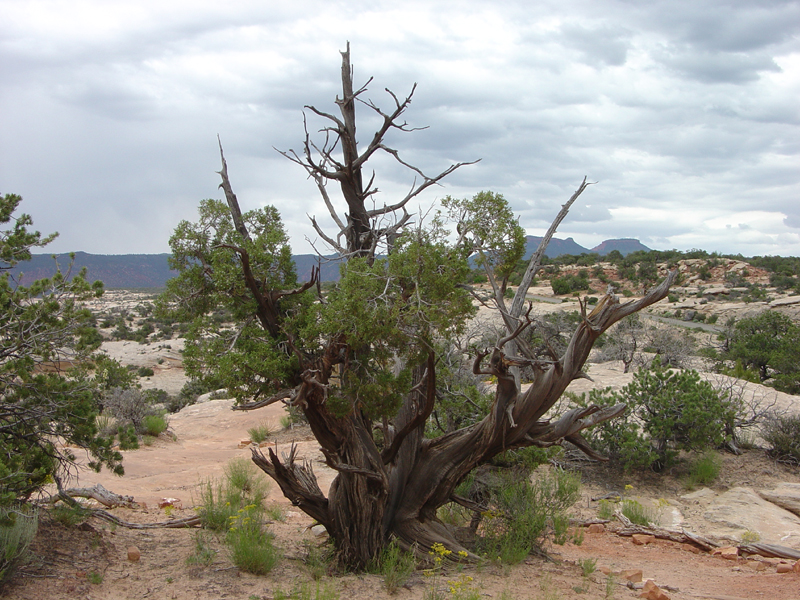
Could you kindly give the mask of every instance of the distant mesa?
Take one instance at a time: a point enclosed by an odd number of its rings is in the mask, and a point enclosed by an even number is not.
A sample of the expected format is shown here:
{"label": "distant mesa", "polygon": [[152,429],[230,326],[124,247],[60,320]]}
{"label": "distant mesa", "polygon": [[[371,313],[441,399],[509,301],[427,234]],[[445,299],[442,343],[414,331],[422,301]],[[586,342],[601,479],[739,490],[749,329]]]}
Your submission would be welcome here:
{"label": "distant mesa", "polygon": [[[616,249],[624,256],[636,251],[648,251],[652,250],[635,239],[626,238],[606,240],[591,249],[581,246],[571,236],[565,240],[553,237],[545,250],[545,255],[551,259],[563,255],[576,255],[594,253],[604,256]],[[527,236],[525,259],[529,258],[538,247],[543,238],[536,236]]]}
{"label": "distant mesa", "polygon": [[637,251],[650,251],[651,249],[637,241],[639,240],[627,238],[628,239],[617,239],[607,240],[592,248],[591,252],[604,256],[614,250],[618,251],[624,256]]}
{"label": "distant mesa", "polygon": [[[76,252],[72,272],[73,276],[86,266],[88,281],[102,280],[107,289],[141,289],[164,288],[168,280],[178,274],[168,267],[169,254],[96,255],[83,252]],[[625,255],[638,250],[651,250],[635,239],[620,239],[606,240],[591,250],[578,244],[571,238],[564,239],[552,238],[545,252],[546,256],[553,258],[565,254],[578,255],[593,252],[604,256],[614,249]],[[38,279],[52,277],[56,271],[56,262],[63,273],[70,265],[70,254],[57,254],[54,261],[52,254],[34,254],[30,261],[22,262],[8,272],[17,279],[23,274],[22,284],[27,285]],[[321,266],[321,281],[335,281],[339,279],[339,262],[332,257],[319,257],[313,254],[293,255],[299,281],[307,281],[311,274],[312,267]],[[525,259],[529,258],[539,245],[541,237],[527,236]]]}

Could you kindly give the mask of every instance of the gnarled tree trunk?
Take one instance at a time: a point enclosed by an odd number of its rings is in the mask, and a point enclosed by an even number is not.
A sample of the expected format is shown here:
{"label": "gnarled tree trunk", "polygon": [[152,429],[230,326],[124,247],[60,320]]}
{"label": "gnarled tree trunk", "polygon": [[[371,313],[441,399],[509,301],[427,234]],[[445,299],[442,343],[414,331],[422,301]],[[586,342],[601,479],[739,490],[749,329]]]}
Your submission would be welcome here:
{"label": "gnarled tree trunk", "polygon": [[[535,382],[523,393],[519,393],[508,368],[518,361],[505,355],[502,346],[513,338],[509,336],[493,349],[488,368],[479,372],[497,376],[498,387],[490,413],[479,423],[433,440],[423,437],[425,421],[435,399],[435,365],[431,355],[424,377],[425,389],[412,392],[395,420],[395,437],[381,454],[373,442],[370,422],[357,415],[334,420],[325,410],[319,385],[304,382],[300,394],[307,403],[303,408],[330,466],[339,472],[326,499],[318,488],[309,464],[299,466],[291,455],[283,462],[270,450],[268,458],[254,448],[253,461],[274,478],[294,504],[324,525],[348,564],[363,567],[393,535],[409,547],[416,544],[425,550],[438,541],[453,552],[466,551],[436,517],[437,508],[450,501],[455,488],[474,468],[507,449],[534,446],[547,446],[568,440],[593,457],[599,458],[581,437],[580,431],[621,414],[626,408],[624,404],[602,409],[595,406],[570,411],[554,423],[542,418],[573,380],[583,376],[582,368],[596,339],[615,322],[665,297],[675,276],[674,272],[642,299],[622,304],[613,294],[606,294],[591,313],[585,314],[564,355],[550,364],[537,364]],[[476,358],[476,369],[487,354]]]}
{"label": "gnarled tree trunk", "polygon": [[[625,405],[602,409],[594,406],[570,411],[554,423],[543,418],[573,379],[584,376],[582,368],[594,343],[601,334],[620,319],[665,297],[675,273],[641,299],[621,305],[615,295],[608,292],[589,314],[581,304],[583,318],[563,356],[545,362],[511,355],[505,350],[532,321],[521,315],[521,300],[504,317],[509,334],[494,347],[476,356],[474,372],[493,375],[499,383],[490,413],[479,423],[432,440],[424,437],[424,428],[436,401],[436,357],[431,349],[426,362],[415,370],[413,387],[390,424],[384,422],[382,447],[373,440],[373,421],[357,407],[343,417],[328,409],[328,392],[363,349],[352,348],[342,335],[326,341],[321,352],[311,353],[299,350],[299,340],[288,340],[299,361],[298,383],[291,393],[275,397],[302,409],[330,467],[338,473],[326,495],[319,487],[310,464],[298,462],[294,449],[281,459],[271,448],[266,455],[254,448],[251,459],[275,480],[292,503],[325,526],[344,561],[352,567],[364,567],[395,536],[407,547],[415,545],[424,551],[437,542],[456,553],[466,551],[436,517],[437,508],[454,499],[454,489],[472,470],[508,448],[554,445],[566,439],[596,457],[579,433],[584,429],[623,413]],[[414,89],[402,102],[390,92],[396,106],[386,114],[370,101],[363,103],[383,117],[383,123],[363,152],[359,152],[355,136],[355,104],[366,88],[353,91],[349,46],[342,61],[343,98],[337,99],[341,118],[307,107],[332,124],[325,130],[329,137],[321,147],[312,143],[307,133],[302,153],[284,152],[284,156],[303,166],[316,183],[339,232],[335,238],[323,232],[312,217],[313,228],[345,258],[365,256],[373,261],[377,252],[390,252],[394,238],[410,220],[405,207],[411,199],[465,163],[457,163],[432,178],[399,159],[398,153],[383,142],[389,129],[411,130],[398,120],[410,102]],[[371,181],[364,187],[361,167],[377,150],[387,152],[422,178],[401,201],[393,205],[367,209],[365,204],[377,190]],[[281,296],[306,289],[315,283],[313,279],[300,289],[278,294],[260,289],[255,281],[248,286],[257,302],[259,318],[270,334],[280,327],[276,308]],[[522,394],[509,369],[522,364],[533,366],[536,374],[532,385]],[[345,220],[338,215],[325,187],[328,181],[339,182],[348,209]],[[223,161],[223,186],[235,220],[238,208]],[[586,186],[585,180],[557,220]],[[246,253],[239,252],[247,276]],[[530,282],[535,264],[526,279]]]}

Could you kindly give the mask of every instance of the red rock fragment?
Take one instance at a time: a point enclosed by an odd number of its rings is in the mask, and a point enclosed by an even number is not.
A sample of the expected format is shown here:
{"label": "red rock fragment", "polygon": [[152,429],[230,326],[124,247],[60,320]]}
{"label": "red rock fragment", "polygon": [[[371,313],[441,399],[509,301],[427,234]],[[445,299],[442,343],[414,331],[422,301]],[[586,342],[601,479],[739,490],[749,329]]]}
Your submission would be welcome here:
{"label": "red rock fragment", "polygon": [[590,534],[599,534],[605,532],[605,525],[597,523],[593,523],[588,526],[587,531]]}
{"label": "red rock fragment", "polygon": [[777,566],[777,573],[786,573],[793,572],[793,565],[792,565],[785,563],[779,563]]}
{"label": "red rock fragment", "polygon": [[643,590],[639,597],[648,600],[670,600],[668,596],[652,581],[654,580],[648,580],[644,585]]}
{"label": "red rock fragment", "polygon": [[129,546],[127,552],[128,560],[132,562],[139,562],[141,554],[139,549],[135,546]]}
{"label": "red rock fragment", "polygon": [[645,545],[651,543],[655,541],[655,537],[651,535],[643,534],[632,534],[632,542],[636,545]]}
{"label": "red rock fragment", "polygon": [[712,554],[717,555],[727,560],[737,560],[739,556],[739,552],[737,546],[729,546],[715,549]]}
{"label": "red rock fragment", "polygon": [[643,573],[641,569],[632,569],[630,570],[623,570],[621,573],[622,578],[633,583],[641,582],[643,577]]}

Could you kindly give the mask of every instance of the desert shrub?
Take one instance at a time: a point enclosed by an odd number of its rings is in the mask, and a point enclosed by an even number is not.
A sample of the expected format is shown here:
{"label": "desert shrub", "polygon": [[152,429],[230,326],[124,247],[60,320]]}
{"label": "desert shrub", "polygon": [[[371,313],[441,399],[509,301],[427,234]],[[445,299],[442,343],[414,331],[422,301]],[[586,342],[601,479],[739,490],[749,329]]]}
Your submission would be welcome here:
{"label": "desert shrub", "polygon": [[735,420],[736,408],[732,402],[723,399],[709,382],[701,380],[698,372],[691,370],[671,370],[663,368],[658,361],[654,361],[652,370],[639,369],[632,382],[617,392],[610,389],[593,390],[580,403],[608,406],[625,403],[629,410],[624,416],[605,423],[589,432],[588,436],[593,446],[619,462],[625,469],[648,468],[658,471],[674,463],[680,450],[703,450],[717,448],[724,442],[727,425]]}
{"label": "desert shrub", "polygon": [[492,490],[490,503],[493,508],[485,513],[484,536],[479,543],[479,549],[492,557],[497,556],[505,564],[515,564],[523,560],[533,551],[542,546],[547,535],[552,533],[555,543],[564,543],[569,519],[564,512],[578,500],[580,487],[580,476],[560,470],[531,481],[526,477],[520,478],[511,474],[505,474],[503,484]]}
{"label": "desert shrub", "polygon": [[135,379],[132,373],[124,366],[114,359],[102,354],[99,354],[93,357],[94,375],[94,379],[100,389],[107,391],[115,389],[113,388],[125,389],[132,388],[135,384]]}
{"label": "desert shrub", "polygon": [[102,403],[106,413],[113,417],[120,423],[132,425],[136,432],[143,432],[143,424],[146,416],[154,414],[154,410],[150,405],[141,390],[134,388],[125,389],[116,387],[104,393]]}
{"label": "desert shrub", "polygon": [[736,324],[728,343],[728,349],[725,358],[729,360],[740,360],[744,366],[757,370],[763,382],[772,377],[772,385],[778,389],[792,394],[800,391],[800,332],[800,328],[788,317],[784,314],[768,310],[754,317],[740,320]]}
{"label": "desert shrub", "polygon": [[253,503],[238,510],[236,514],[231,518],[226,537],[232,562],[241,570],[258,575],[265,575],[273,569],[280,557],[280,553],[273,543],[274,535],[265,530],[263,519],[263,511]]}
{"label": "desert shrub", "polygon": [[154,371],[152,368],[143,366],[137,370],[138,377],[151,377],[154,375]]}
{"label": "desert shrub", "polygon": [[0,508],[0,584],[7,580],[11,575],[16,567],[25,560],[28,548],[36,533],[38,526],[38,514],[36,510],[26,506],[11,506]]}
{"label": "desert shrub", "polygon": [[148,415],[144,417],[142,425],[143,431],[145,434],[156,437],[168,429],[168,422],[165,416],[156,414],[154,415]]}
{"label": "desert shrub", "polygon": [[203,527],[217,531],[224,531],[228,528],[231,518],[246,506],[253,505],[263,511],[263,501],[268,493],[269,485],[265,477],[253,463],[243,458],[237,458],[230,461],[225,467],[223,480],[217,481],[206,481],[200,487],[200,506],[199,513]]}
{"label": "desert shrub", "polygon": [[770,455],[780,461],[800,465],[800,415],[773,415],[762,425],[762,436],[769,447],[768,451]]}
{"label": "desert shrub", "polygon": [[154,389],[143,390],[142,394],[146,402],[151,405],[162,404],[166,404],[170,399],[169,393],[165,390],[158,388],[152,388]]}
{"label": "desert shrub", "polygon": [[571,293],[577,291],[589,289],[589,280],[587,271],[583,270],[576,275],[566,275],[562,277],[551,278],[551,286],[555,295],[561,295]]}

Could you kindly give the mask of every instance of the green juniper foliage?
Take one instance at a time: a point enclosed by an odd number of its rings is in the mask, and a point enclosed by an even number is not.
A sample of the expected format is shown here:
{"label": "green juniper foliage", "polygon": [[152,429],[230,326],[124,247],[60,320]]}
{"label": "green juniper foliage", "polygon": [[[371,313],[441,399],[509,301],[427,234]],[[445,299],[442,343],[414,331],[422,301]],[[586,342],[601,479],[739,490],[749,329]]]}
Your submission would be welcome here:
{"label": "green juniper foliage", "polygon": [[[0,419],[0,505],[26,500],[43,486],[58,478],[73,465],[75,455],[67,448],[76,446],[88,450],[91,459],[88,466],[98,470],[105,465],[121,475],[121,455],[111,449],[111,440],[99,433],[96,423],[100,382],[93,379],[89,371],[90,356],[99,343],[92,333],[92,315],[81,302],[102,295],[102,283],[88,283],[84,270],[75,275],[57,270],[51,278],[28,282],[22,274],[17,281],[7,272],[0,275],[0,391],[3,410]],[[47,245],[57,234],[44,237],[26,228],[33,223],[29,215],[13,216],[22,199],[13,193],[0,197],[0,224],[11,224],[9,229],[0,232],[0,272],[30,258],[30,248]],[[67,444],[55,444],[58,438]]]}
{"label": "green juniper foliage", "polygon": [[639,369],[632,382],[617,393],[609,388],[592,390],[584,402],[601,406],[611,406],[621,403],[627,403],[629,410],[625,417],[605,423],[587,435],[598,450],[617,460],[626,468],[649,468],[659,470],[675,462],[679,450],[702,450],[719,447],[725,440],[726,426],[735,420],[736,407],[723,399],[710,383],[701,379],[697,371],[664,369],[657,360],[650,369]]}
{"label": "green juniper foliage", "polygon": [[769,310],[751,318],[743,319],[737,323],[728,344],[728,349],[725,358],[736,361],[757,371],[762,381],[773,378],[773,384],[777,389],[791,393],[797,393],[800,389],[800,329],[787,315]]}
{"label": "green juniper foliage", "polygon": [[[237,249],[246,250],[254,276],[264,290],[293,288],[297,282],[289,242],[277,210],[271,206],[247,212],[242,216],[252,238],[246,241],[235,228],[227,204],[211,199],[200,202],[198,223],[181,222],[170,239],[172,254],[169,265],[181,274],[167,283],[167,290],[158,303],[159,314],[169,314],[173,319],[190,322],[184,357],[186,372],[190,377],[200,380],[207,389],[227,388],[238,401],[273,393],[292,380],[296,366],[292,355],[281,350],[281,343],[286,343],[286,334],[271,335],[255,317],[255,301],[246,286]],[[302,312],[302,300],[285,299],[281,308],[286,313]],[[216,315],[225,315],[225,319],[236,324],[234,328],[221,327]]]}

